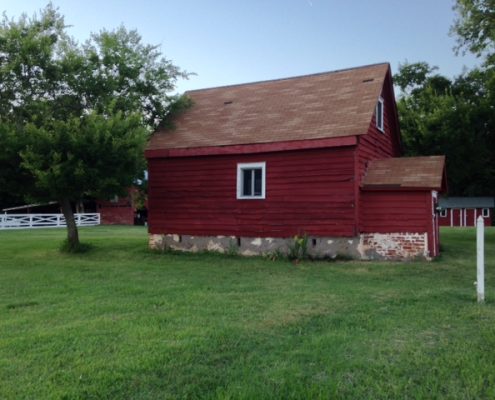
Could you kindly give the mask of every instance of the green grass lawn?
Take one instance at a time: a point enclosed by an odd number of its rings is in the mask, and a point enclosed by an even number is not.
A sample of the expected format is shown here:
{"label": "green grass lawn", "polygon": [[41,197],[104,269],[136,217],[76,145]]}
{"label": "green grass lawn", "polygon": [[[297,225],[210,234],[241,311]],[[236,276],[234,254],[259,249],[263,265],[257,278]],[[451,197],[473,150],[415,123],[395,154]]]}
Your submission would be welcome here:
{"label": "green grass lawn", "polygon": [[412,399],[433,398],[464,399],[495,398],[495,229],[491,227],[487,235],[487,304],[477,305],[474,282],[476,278],[474,230],[450,229],[442,231],[443,256],[433,263],[310,262],[294,265],[288,262],[214,255],[164,254],[148,252],[146,230],[136,227],[97,227],[81,229],[82,240],[94,246],[88,254],[70,255],[58,253],[65,230],[0,231],[0,399],[144,399],[195,398],[246,399],[279,398]]}

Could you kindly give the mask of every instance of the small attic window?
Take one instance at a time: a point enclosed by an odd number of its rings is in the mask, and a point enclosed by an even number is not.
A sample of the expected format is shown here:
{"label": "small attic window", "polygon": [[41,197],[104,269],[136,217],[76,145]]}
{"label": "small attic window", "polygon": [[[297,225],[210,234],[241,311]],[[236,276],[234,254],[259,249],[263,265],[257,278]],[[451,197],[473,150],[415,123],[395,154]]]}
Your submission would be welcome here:
{"label": "small attic window", "polygon": [[382,97],[379,97],[376,105],[375,118],[376,127],[382,132],[384,132],[384,101]]}
{"label": "small attic window", "polygon": [[374,81],[374,78],[368,78],[370,79],[365,79],[361,82],[366,83]]}
{"label": "small attic window", "polygon": [[223,101],[225,102],[222,104],[227,105],[231,104],[234,102],[231,100],[227,101]]}

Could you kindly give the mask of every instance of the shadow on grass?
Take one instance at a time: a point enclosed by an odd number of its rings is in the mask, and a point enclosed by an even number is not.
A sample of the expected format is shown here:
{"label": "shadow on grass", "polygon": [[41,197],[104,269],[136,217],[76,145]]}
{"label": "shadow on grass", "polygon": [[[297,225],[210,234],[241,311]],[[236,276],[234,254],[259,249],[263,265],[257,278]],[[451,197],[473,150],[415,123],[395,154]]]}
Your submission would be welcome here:
{"label": "shadow on grass", "polygon": [[79,243],[75,245],[70,244],[68,240],[66,239],[61,243],[59,248],[60,252],[67,254],[82,254],[87,253],[93,250],[94,249],[94,245],[87,243]]}

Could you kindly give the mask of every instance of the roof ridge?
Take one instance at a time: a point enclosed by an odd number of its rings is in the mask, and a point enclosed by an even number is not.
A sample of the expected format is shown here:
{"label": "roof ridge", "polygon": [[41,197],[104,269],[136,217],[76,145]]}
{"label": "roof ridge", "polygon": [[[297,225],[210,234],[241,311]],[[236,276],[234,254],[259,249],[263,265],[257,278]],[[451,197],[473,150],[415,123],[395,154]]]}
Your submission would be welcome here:
{"label": "roof ridge", "polygon": [[215,86],[204,88],[189,90],[185,92],[185,94],[190,93],[210,90],[219,89],[251,85],[274,82],[283,81],[302,78],[307,77],[311,77],[331,74],[349,71],[368,68],[381,65],[385,65],[390,66],[390,62],[381,62],[377,63],[354,67],[339,69],[330,71],[326,71],[315,73],[299,75],[287,77],[255,81],[243,83],[225,85]]}

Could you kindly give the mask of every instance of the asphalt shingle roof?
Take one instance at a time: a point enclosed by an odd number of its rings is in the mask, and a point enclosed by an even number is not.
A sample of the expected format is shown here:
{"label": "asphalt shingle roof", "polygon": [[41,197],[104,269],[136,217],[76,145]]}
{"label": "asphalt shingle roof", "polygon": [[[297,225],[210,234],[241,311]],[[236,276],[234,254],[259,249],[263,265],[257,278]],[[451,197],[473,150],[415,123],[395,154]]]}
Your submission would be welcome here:
{"label": "asphalt shingle roof", "polygon": [[439,205],[443,208],[495,208],[495,199],[492,197],[441,197],[439,200]]}
{"label": "asphalt shingle roof", "polygon": [[175,128],[156,131],[148,143],[148,150],[267,143],[285,141],[328,138],[361,135],[366,134],[370,123],[390,65],[385,63],[344,70],[276,80],[190,91],[185,93],[193,100],[193,105],[174,120]]}
{"label": "asphalt shingle roof", "polygon": [[425,157],[413,157],[391,158],[375,160],[370,162],[362,184],[363,188],[426,188],[439,190],[443,189],[443,181],[445,165],[445,156],[427,156]]}

